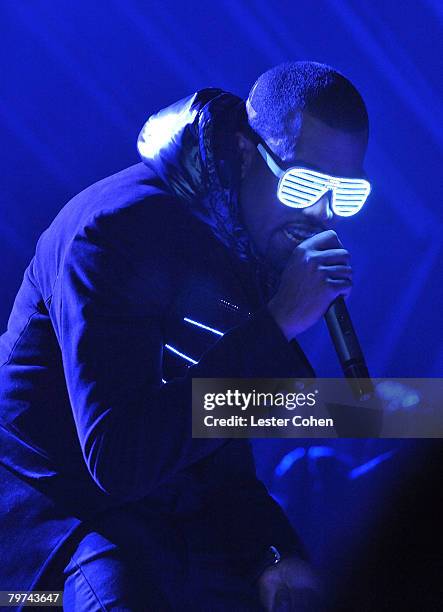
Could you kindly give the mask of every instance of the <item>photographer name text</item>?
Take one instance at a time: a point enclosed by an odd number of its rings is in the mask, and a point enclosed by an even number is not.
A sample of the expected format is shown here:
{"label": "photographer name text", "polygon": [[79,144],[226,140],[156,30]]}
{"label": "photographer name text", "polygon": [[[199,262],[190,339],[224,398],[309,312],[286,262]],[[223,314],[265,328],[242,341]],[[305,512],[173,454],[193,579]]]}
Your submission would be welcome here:
{"label": "photographer name text", "polygon": [[203,420],[205,427],[212,427],[286,427],[290,426],[297,427],[334,427],[334,422],[332,418],[317,418],[313,416],[303,417],[300,415],[295,415],[290,418],[286,417],[258,417],[252,414],[247,416],[234,415],[225,418],[221,417],[216,417],[212,415],[206,415]]}

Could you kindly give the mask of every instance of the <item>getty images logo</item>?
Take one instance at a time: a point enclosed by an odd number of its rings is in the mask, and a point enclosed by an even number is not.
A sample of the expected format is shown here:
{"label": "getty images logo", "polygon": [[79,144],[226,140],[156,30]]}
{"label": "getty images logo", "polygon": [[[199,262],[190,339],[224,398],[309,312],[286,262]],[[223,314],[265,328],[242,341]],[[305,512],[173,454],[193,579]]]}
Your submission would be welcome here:
{"label": "getty images logo", "polygon": [[203,405],[204,409],[209,411],[219,407],[233,407],[244,411],[252,407],[283,407],[288,410],[292,410],[302,407],[313,407],[316,403],[316,397],[318,390],[309,393],[295,392],[289,392],[285,393],[279,392],[274,393],[268,392],[258,392],[255,390],[246,393],[241,391],[228,389],[224,392],[214,393],[205,393]]}

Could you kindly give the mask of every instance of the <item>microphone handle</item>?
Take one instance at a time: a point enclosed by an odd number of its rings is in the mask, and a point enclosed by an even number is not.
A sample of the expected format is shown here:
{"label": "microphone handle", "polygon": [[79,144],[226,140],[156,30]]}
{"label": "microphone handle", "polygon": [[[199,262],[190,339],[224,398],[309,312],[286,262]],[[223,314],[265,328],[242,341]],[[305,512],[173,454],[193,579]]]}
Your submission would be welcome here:
{"label": "microphone handle", "polygon": [[353,390],[358,399],[365,400],[372,396],[374,390],[368,369],[355,331],[347,308],[344,301],[343,297],[340,296],[334,300],[326,312],[325,317],[329,332],[340,362],[345,377],[351,379],[356,379],[350,384]]}

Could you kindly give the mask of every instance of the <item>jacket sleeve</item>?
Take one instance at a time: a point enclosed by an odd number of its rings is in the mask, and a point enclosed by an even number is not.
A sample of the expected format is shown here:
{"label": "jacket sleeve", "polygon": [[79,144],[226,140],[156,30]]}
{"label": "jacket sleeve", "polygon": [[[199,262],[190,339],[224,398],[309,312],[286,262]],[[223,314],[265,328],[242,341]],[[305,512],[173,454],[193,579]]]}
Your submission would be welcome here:
{"label": "jacket sleeve", "polygon": [[223,439],[191,439],[191,390],[193,377],[294,376],[297,372],[297,360],[295,354],[265,308],[220,339],[184,377],[165,384],[160,383],[163,343],[162,328],[167,290],[164,285],[166,275],[161,272],[161,255],[155,255],[155,244],[146,247],[147,258],[159,258],[148,266],[142,257],[128,255],[115,233],[106,231],[107,225],[95,220],[76,235],[65,253],[53,291],[50,313],[61,351],[66,382],[78,436],[87,468],[98,486],[107,493],[125,501],[141,499],[160,483],[177,472],[211,453],[230,441]]}
{"label": "jacket sleeve", "polygon": [[203,512],[199,512],[196,517],[190,517],[191,522],[190,529],[186,529],[191,542],[191,548],[207,555],[220,553],[227,558],[237,572],[254,581],[267,566],[273,564],[276,557],[271,553],[274,548],[282,558],[291,555],[308,560],[306,549],[280,506],[268,491],[265,485],[256,477],[253,469],[243,469],[244,465],[253,461],[249,440],[233,439],[228,446],[211,456],[210,473],[215,484],[206,500]]}

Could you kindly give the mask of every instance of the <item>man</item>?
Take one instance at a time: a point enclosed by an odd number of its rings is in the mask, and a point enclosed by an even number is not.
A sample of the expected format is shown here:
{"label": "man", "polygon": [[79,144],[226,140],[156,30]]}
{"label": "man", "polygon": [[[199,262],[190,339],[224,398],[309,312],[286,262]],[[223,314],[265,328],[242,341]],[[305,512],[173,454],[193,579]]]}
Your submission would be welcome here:
{"label": "man", "polygon": [[40,239],[16,299],[7,331],[1,339],[1,471],[3,506],[1,533],[2,559],[9,559],[2,569],[1,589],[64,588],[66,610],[206,610],[311,609],[316,583],[306,559],[306,552],[281,510],[256,477],[249,443],[245,440],[191,439],[191,378],[196,377],[309,377],[314,374],[294,337],[315,323],[338,295],[348,296],[353,279],[348,254],[332,229],[337,210],[332,187],[323,189],[319,198],[311,198],[313,189],[304,189],[306,201],[303,207],[284,204],[277,196],[278,176],[293,165],[332,177],[361,178],[368,131],[367,113],[362,99],[349,81],[329,67],[311,62],[295,62],[276,67],[257,79],[246,104],[238,97],[216,89],[204,89],[151,117],[140,134],[138,147],[142,162],[91,186],[68,203]]}

